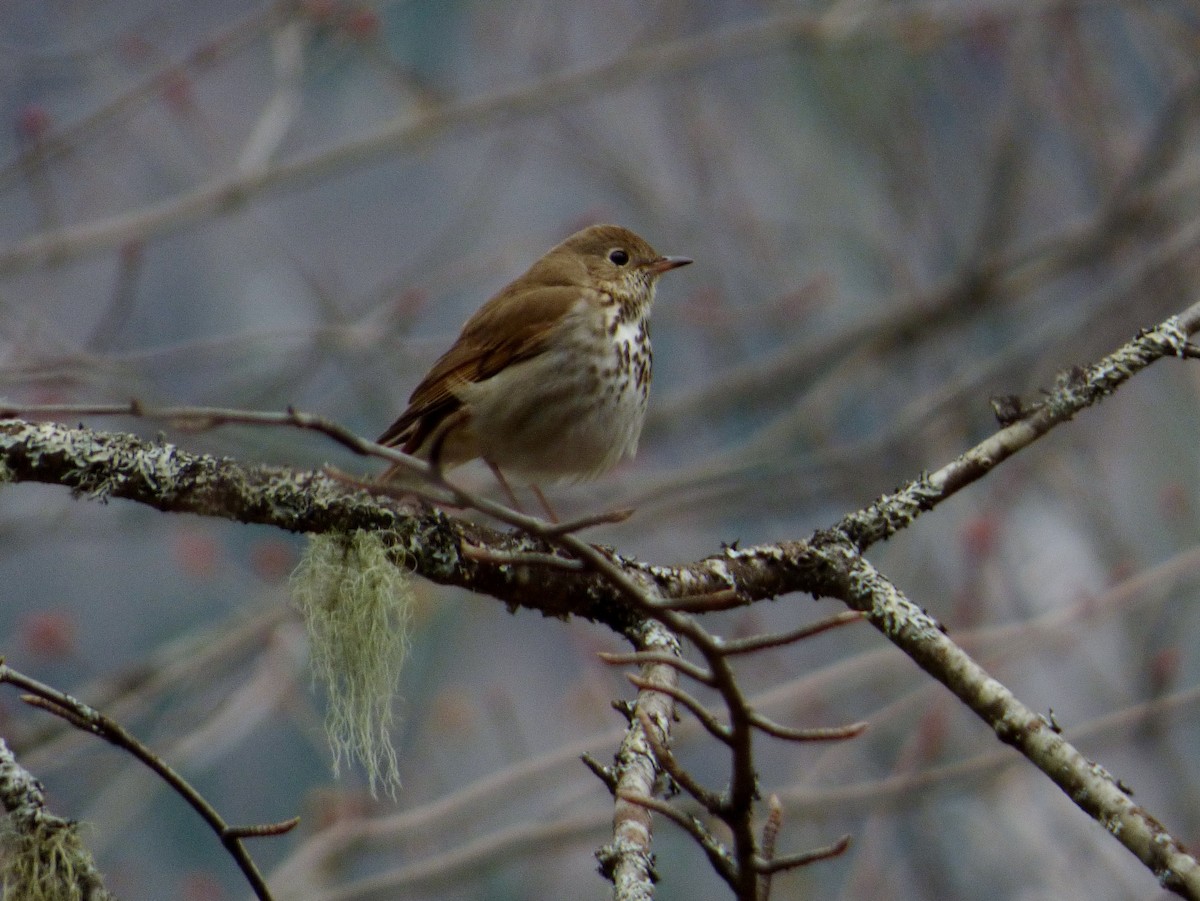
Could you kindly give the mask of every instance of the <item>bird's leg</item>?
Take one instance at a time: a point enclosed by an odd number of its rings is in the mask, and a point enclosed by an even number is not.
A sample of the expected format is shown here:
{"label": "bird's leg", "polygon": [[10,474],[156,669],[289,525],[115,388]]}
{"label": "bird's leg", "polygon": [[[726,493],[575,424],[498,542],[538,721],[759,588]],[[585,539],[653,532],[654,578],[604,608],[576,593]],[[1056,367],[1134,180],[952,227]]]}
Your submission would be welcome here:
{"label": "bird's leg", "polygon": [[550,522],[558,524],[560,521],[553,508],[550,504],[538,485],[532,483],[530,487],[547,516]]}
{"label": "bird's leg", "polygon": [[[485,458],[485,461],[502,488],[513,508],[519,512],[526,513],[509,482],[497,465]],[[530,487],[543,511],[551,523],[558,524],[559,520],[556,513],[543,493],[536,484],[531,484]]]}
{"label": "bird's leg", "polygon": [[510,484],[497,465],[491,461],[484,458],[486,463],[501,486],[505,494],[513,509],[523,514],[525,512]]}

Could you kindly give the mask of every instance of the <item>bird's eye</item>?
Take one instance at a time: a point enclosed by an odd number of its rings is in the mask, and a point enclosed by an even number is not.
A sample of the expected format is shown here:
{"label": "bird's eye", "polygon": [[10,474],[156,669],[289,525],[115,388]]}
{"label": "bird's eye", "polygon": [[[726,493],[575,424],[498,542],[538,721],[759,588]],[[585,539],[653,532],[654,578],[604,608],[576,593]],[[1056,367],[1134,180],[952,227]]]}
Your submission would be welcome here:
{"label": "bird's eye", "polygon": [[609,252],[608,257],[611,262],[617,266],[625,266],[629,261],[629,256],[627,252],[620,248],[615,248]]}

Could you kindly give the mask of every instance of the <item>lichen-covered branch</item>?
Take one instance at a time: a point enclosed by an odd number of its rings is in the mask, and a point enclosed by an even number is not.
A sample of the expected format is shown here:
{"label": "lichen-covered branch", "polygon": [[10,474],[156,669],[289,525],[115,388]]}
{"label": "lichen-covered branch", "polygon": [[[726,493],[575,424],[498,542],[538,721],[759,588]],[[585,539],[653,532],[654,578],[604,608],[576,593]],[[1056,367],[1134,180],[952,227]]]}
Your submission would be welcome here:
{"label": "lichen-covered branch", "polygon": [[77,823],[53,814],[46,809],[43,790],[37,779],[19,764],[4,740],[0,737],[0,805],[8,812],[0,828],[0,888],[5,898],[19,898],[25,901],[111,901],[114,897],[107,891],[90,855],[79,839]]}
{"label": "lichen-covered branch", "polygon": [[1076,414],[1111,395],[1121,384],[1162,357],[1187,357],[1188,337],[1200,328],[1200,302],[1151,329],[1147,329],[1113,353],[1088,367],[1076,367],[1062,373],[1043,399],[1025,409],[1015,403],[1010,422],[986,440],[934,472],[920,478],[843,519],[835,528],[848,536],[862,550],[909,525],[916,517],[976,480],[1056,426],[1072,419]]}
{"label": "lichen-covered branch", "polygon": [[[957,647],[940,628],[864,558],[862,553],[1093,403],[1160,358],[1194,356],[1186,338],[1200,327],[1199,303],[1136,338],[1094,365],[1071,369],[1035,404],[1007,403],[1001,429],[960,457],[807,538],[742,549],[731,547],[685,566],[661,567],[638,561],[520,517],[505,518],[525,531],[504,532],[369,491],[321,473],[242,464],[127,435],[20,420],[0,420],[0,478],[59,484],[92,499],[124,498],[170,512],[187,512],[307,533],[350,533],[359,528],[382,536],[398,564],[432,581],[459,586],[553,616],[579,616],[606,624],[642,650],[675,655],[671,641],[686,640],[700,651],[726,704],[734,759],[724,818],[733,835],[731,864],[740,895],[753,889],[760,863],[752,822],[755,783],[750,735],[762,727],[741,694],[727,657],[746,650],[724,645],[700,624],[705,613],[795,592],[840,598],[961,699],[1005,741],[1025,754],[1083,809],[1103,824],[1171,890],[1200,900],[1200,866],[1163,827],[1100,768],[1091,763]],[[661,684],[664,690],[641,689],[644,716],[632,716],[620,767],[608,774],[618,800],[613,843],[605,851],[607,865],[631,899],[650,889],[649,805],[621,799],[651,799],[661,767],[643,734],[645,723],[660,724],[679,696],[675,680],[686,668],[644,659],[643,678]],[[786,634],[762,640],[763,647],[793,638]],[[580,561],[582,569],[559,565],[564,558]],[[650,634],[670,636],[670,641],[646,642]],[[666,749],[667,732],[654,739]]]}
{"label": "lichen-covered branch", "polygon": [[[451,519],[437,511],[403,505],[348,488],[345,483],[321,473],[241,463],[231,459],[189,453],[169,444],[144,440],[136,436],[13,419],[0,422],[0,463],[8,480],[58,483],[92,499],[126,498],[169,512],[187,512],[273,526],[295,532],[347,533],[359,528],[387,532],[413,572],[438,583],[457,585],[556,616],[575,615],[608,624],[624,634],[639,628],[643,618],[630,611],[620,588],[598,571],[574,572],[561,567],[508,565],[506,560],[463,552],[466,545],[507,556],[549,553],[554,543]],[[1131,376],[1164,356],[1187,356],[1187,337],[1200,327],[1200,303],[1140,335],[1098,363],[1066,373],[1042,401],[960,457],[849,515],[809,541],[787,541],[744,549],[726,548],[720,553],[686,566],[661,568],[612,553],[613,564],[652,582],[666,603],[711,595],[725,599],[710,608],[731,607],[792,592],[825,593],[821,562],[813,552],[826,534],[851,540],[861,551],[899,530],[1053,428],[1108,395]]]}
{"label": "lichen-covered branch", "polygon": [[1100,823],[1153,872],[1162,886],[1187,898],[1200,898],[1200,864],[1148,811],[1133,802],[1129,790],[1095,762],[1089,760],[1061,736],[1050,720],[1033,712],[990,675],[946,635],[935,620],[918,607],[849,545],[839,548],[827,547],[832,569],[842,572],[842,584],[837,594],[851,606],[866,613],[874,625],[924,669],[945,685],[994,730],[999,739],[1015,748],[1044,772],[1072,801]]}
{"label": "lichen-covered branch", "polygon": [[[80,731],[92,734],[127,752],[152,771],[186,801],[214,831],[261,901],[271,901],[272,895],[245,846],[244,838],[280,835],[293,829],[299,822],[298,817],[281,823],[235,826],[227,823],[195,788],[117,722],[71,696],[27,676],[0,662],[0,683],[10,684],[29,692],[23,700],[65,720]],[[12,796],[22,805],[12,809],[12,824],[24,827],[18,834],[25,851],[12,857],[0,853],[0,859],[23,861],[16,883],[41,882],[38,892],[19,891],[11,897],[29,901],[102,901],[108,894],[95,894],[99,882],[88,856],[79,845],[73,824],[47,815],[41,809],[41,791],[35,780],[31,787],[0,781],[0,798],[7,806]],[[48,890],[52,885],[80,886],[58,893]],[[13,875],[5,870],[0,884],[7,889]],[[28,870],[41,871],[34,880]],[[0,767],[10,762],[0,758]]]}
{"label": "lichen-covered branch", "polygon": [[459,586],[554,616],[574,615],[604,623],[622,633],[642,622],[619,601],[620,592],[595,573],[568,572],[555,567],[517,566],[474,559],[463,547],[483,547],[502,553],[546,552],[546,543],[454,519],[437,510],[407,506],[354,489],[324,473],[241,463],[230,458],[190,453],[171,444],[147,440],[131,434],[97,431],[55,423],[0,420],[0,478],[10,482],[35,482],[61,485],[90,500],[127,499],[165,512],[194,514],[272,526],[292,532],[348,534],[359,528],[386,534],[403,565],[431,581]]}
{"label": "lichen-covered branch", "polygon": [[[642,688],[629,712],[629,726],[615,758],[611,772],[614,798],[613,839],[597,853],[602,869],[613,883],[615,901],[646,901],[653,897],[653,886],[656,879],[653,866],[651,817],[648,808],[625,799],[629,795],[650,797],[656,793],[660,767],[652,748],[668,745],[674,714],[674,701],[668,693],[650,688]],[[638,646],[643,649],[677,656],[680,652],[679,640],[658,623],[648,623]],[[650,663],[643,666],[642,675],[647,684],[669,688],[677,685],[678,675],[674,667],[661,663]],[[647,736],[647,728],[654,730],[653,736]]]}

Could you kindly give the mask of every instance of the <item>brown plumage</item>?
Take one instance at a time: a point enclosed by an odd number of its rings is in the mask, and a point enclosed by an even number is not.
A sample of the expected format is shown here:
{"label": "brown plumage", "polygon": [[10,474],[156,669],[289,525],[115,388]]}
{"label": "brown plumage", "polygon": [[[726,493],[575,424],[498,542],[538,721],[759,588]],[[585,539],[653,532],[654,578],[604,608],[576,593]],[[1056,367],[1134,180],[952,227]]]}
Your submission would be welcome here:
{"label": "brown plumage", "polygon": [[407,408],[378,441],[428,460],[435,437],[440,446],[439,461],[446,469],[479,457],[495,468],[529,478],[576,478],[596,476],[636,450],[648,394],[651,361],[648,316],[658,275],[692,261],[658,254],[644,239],[619,226],[597,225],[568,237],[482,306],[465,324],[458,338],[414,390]]}

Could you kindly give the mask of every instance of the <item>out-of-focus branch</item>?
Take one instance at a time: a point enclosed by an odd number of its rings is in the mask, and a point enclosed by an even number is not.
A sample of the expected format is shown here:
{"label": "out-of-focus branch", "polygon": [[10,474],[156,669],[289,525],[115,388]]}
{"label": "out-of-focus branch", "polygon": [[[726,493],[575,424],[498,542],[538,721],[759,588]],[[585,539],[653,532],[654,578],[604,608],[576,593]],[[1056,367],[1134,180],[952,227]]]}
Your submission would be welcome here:
{"label": "out-of-focus branch", "polygon": [[1096,363],[1086,367],[1075,367],[1064,373],[1044,399],[1027,407],[1017,406],[1007,418],[1015,419],[994,435],[936,471],[844,518],[833,530],[843,533],[862,551],[911,523],[920,514],[983,476],[1000,463],[1084,409],[1104,399],[1135,374],[1165,356],[1187,357],[1188,353],[1187,337],[1200,327],[1200,302],[1154,328],[1143,331],[1132,341]]}
{"label": "out-of-focus branch", "polygon": [[571,847],[592,838],[601,831],[596,818],[587,813],[551,819],[516,823],[487,835],[468,841],[449,851],[418,861],[397,866],[383,873],[350,880],[332,889],[318,890],[310,882],[298,887],[295,896],[309,901],[390,901],[411,894],[435,891],[457,883],[488,868],[510,864],[514,858],[533,853],[544,854],[549,850]]}
{"label": "out-of-focus branch", "polygon": [[[308,156],[243,173],[223,181],[209,183],[155,205],[32,237],[0,252],[0,273],[12,272],[169,233],[201,219],[233,211],[266,192],[302,186],[343,168],[368,164],[385,154],[411,150],[455,128],[475,128],[550,111],[572,102],[619,89],[637,81],[675,75],[725,59],[773,52],[806,41],[819,45],[857,40],[875,33],[891,34],[908,26],[936,27],[941,34],[977,27],[980,11],[937,2],[888,10],[875,10],[870,17],[816,16],[806,13],[766,18],[709,33],[632,49],[612,60],[550,76],[479,97],[446,104],[387,125],[375,133]],[[1049,10],[1085,6],[1097,0],[1047,0],[1019,3],[997,0],[990,5],[995,15],[1013,18],[1043,15]]]}
{"label": "out-of-focus branch", "polygon": [[[912,335],[935,341],[950,326],[983,313],[1002,298],[1029,294],[1038,286],[1112,254],[1113,248],[1135,236],[1155,238],[1171,229],[1171,217],[1163,214],[1186,189],[1167,180],[1200,107],[1200,78],[1192,77],[1175,91],[1125,175],[1113,187],[1094,212],[1012,250],[990,236],[1011,215],[1007,205],[1017,193],[1012,182],[1018,169],[1012,160],[1026,149],[1007,132],[998,146],[992,203],[987,205],[978,248],[959,269],[932,287],[912,291],[836,334],[803,335],[765,357],[758,356],[740,367],[726,370],[709,385],[685,391],[654,404],[646,426],[650,433],[688,418],[701,417],[707,421],[743,411],[748,404],[760,412],[773,407],[795,407],[795,398],[836,367],[902,346],[908,350]],[[1151,254],[1159,264],[1173,262],[1179,242],[1172,240],[1169,247]],[[1186,218],[1192,207],[1176,203]]]}
{"label": "out-of-focus branch", "polygon": [[285,11],[294,5],[293,0],[279,0],[264,8],[253,11],[229,27],[209,36],[185,56],[158,69],[144,80],[79,120],[46,134],[33,146],[22,151],[0,168],[0,189],[7,188],[38,166],[78,149],[81,141],[91,133],[132,112],[152,98],[156,98],[182,78],[192,76],[211,68],[221,61],[262,38],[264,32],[283,23]]}

